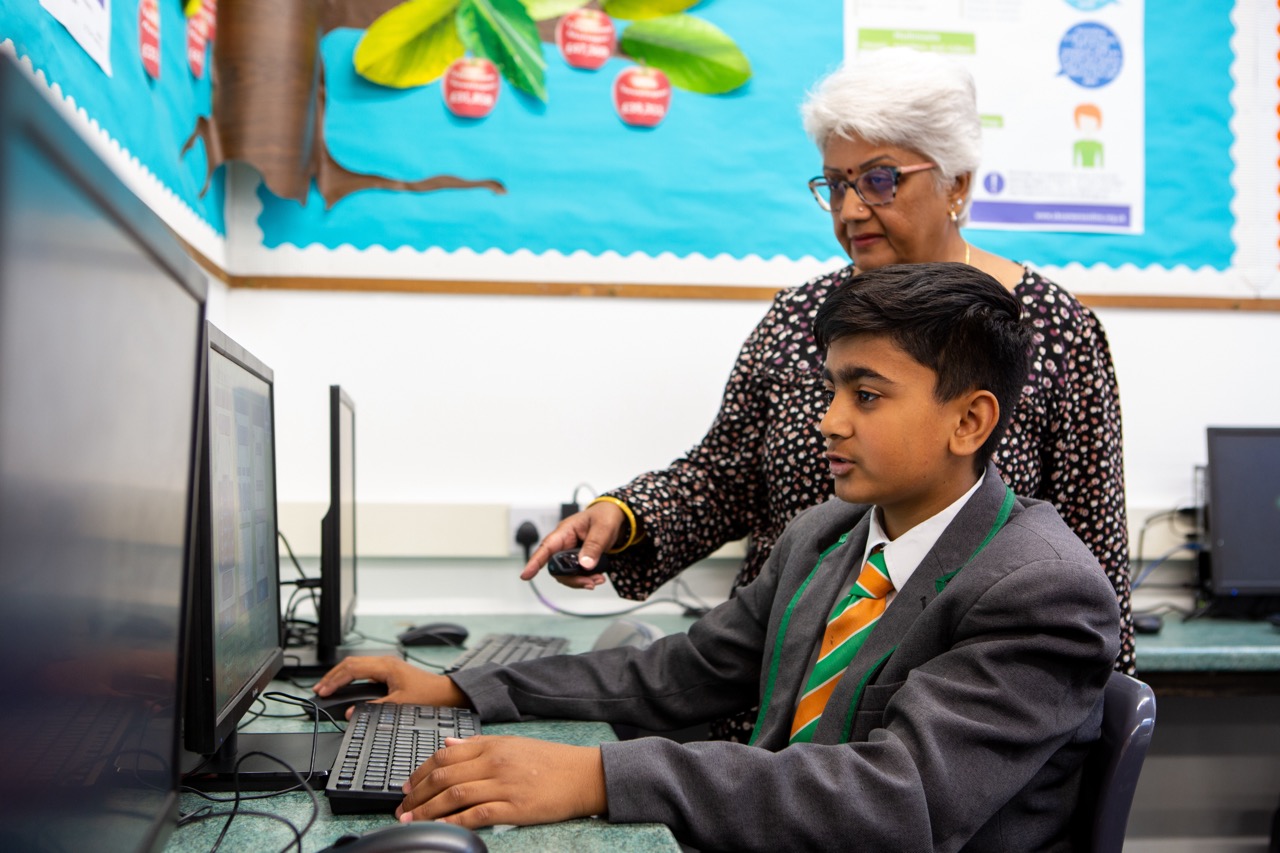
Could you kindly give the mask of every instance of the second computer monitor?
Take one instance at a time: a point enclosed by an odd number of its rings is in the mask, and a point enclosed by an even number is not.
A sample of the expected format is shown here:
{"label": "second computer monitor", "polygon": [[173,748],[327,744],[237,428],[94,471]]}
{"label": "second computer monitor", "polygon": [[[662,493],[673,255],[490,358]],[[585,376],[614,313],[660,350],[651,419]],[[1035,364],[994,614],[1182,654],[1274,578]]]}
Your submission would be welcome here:
{"label": "second computer monitor", "polygon": [[293,788],[298,782],[289,767],[315,782],[324,781],[338,745],[333,733],[240,733],[241,723],[268,691],[268,685],[281,669],[285,652],[280,620],[280,583],[277,538],[273,373],[268,367],[211,324],[207,326],[206,417],[196,570],[193,585],[191,630],[188,642],[189,690],[183,743],[191,754],[184,769],[184,784],[205,790]]}
{"label": "second computer monitor", "polygon": [[353,629],[356,598],[356,576],[355,427],[354,405],[350,396],[337,385],[332,385],[329,397],[329,435],[330,504],[322,523],[321,554],[321,595],[318,631],[318,658],[330,665],[337,662],[338,650],[347,634]]}

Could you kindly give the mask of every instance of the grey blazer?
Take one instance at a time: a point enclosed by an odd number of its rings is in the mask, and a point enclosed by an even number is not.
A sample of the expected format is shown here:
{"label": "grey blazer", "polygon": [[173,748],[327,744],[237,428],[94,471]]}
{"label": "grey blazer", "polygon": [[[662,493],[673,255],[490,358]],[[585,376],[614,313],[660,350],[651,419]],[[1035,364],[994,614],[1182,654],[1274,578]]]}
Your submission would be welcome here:
{"label": "grey blazer", "polygon": [[1070,833],[1083,758],[1100,730],[1102,692],[1119,647],[1119,614],[1112,587],[1095,559],[1046,502],[1014,497],[991,466],[983,483],[895,598],[835,689],[812,743],[787,747],[791,718],[828,613],[861,559],[869,526],[868,507],[833,500],[802,513],[788,526],[759,578],[679,635],[668,636],[643,651],[625,648],[463,671],[451,675],[486,721],[555,717],[624,722],[660,731],[761,705],[753,746],[723,742],[681,744],[655,737],[602,745],[610,821],[665,823],[684,841],[703,850],[1044,851],[1074,849]]}

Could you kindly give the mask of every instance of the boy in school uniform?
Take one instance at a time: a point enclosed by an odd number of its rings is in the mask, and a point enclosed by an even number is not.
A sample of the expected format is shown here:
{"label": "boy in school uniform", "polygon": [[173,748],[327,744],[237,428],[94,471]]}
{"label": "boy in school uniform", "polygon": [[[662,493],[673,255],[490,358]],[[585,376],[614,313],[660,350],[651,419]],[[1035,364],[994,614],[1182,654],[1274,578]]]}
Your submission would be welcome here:
{"label": "boy in school uniform", "polygon": [[1015,298],[991,277],[965,264],[889,266],[862,274],[828,298],[814,321],[831,403],[820,425],[838,498],[803,513],[788,526],[760,577],[681,634],[666,637],[646,649],[622,648],[435,675],[389,658],[347,658],[315,687],[320,696],[358,677],[386,681],[391,701],[473,707],[485,722],[545,717],[605,720],[662,731],[760,705],[752,743],[679,743],[658,737],[583,747],[488,735],[449,743],[414,773],[397,814],[402,821],[440,819],[470,827],[548,822],[599,814],[615,822],[661,822],[697,848],[745,850],[1070,850],[1083,761],[1100,730],[1102,692],[1119,647],[1119,616],[1113,590],[1095,559],[1047,503],[1014,496],[988,460],[1022,392],[1030,334]]}

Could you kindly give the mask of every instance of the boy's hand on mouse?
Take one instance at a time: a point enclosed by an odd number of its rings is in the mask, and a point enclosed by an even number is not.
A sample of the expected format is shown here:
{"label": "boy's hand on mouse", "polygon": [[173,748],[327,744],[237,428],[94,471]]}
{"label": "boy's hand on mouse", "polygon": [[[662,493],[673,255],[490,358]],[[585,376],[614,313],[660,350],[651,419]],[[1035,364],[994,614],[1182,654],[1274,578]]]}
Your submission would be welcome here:
{"label": "boy's hand on mouse", "polygon": [[[327,673],[312,688],[317,695],[325,698],[337,688],[357,680],[366,679],[387,684],[388,696],[371,702],[422,704],[451,707],[470,707],[465,695],[448,677],[423,671],[400,659],[385,656],[347,657]],[[347,714],[349,719],[353,709],[348,709]]]}
{"label": "boy's hand on mouse", "polygon": [[473,829],[500,824],[524,825],[548,823],[600,814],[606,810],[607,802],[602,758],[599,748],[567,745],[514,736],[477,736],[465,739],[447,738],[444,747],[415,770],[405,788],[406,795],[395,816],[402,822],[439,819]]}

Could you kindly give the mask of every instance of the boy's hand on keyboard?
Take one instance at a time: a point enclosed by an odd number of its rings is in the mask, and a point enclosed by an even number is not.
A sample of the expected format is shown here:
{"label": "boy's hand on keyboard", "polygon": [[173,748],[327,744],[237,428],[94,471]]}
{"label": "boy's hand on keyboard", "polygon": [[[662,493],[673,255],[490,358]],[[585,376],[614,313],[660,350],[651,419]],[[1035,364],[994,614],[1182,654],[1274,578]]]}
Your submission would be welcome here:
{"label": "boy's hand on keyboard", "polygon": [[599,748],[567,745],[520,737],[479,735],[465,739],[447,738],[444,747],[414,771],[406,788],[406,796],[395,815],[403,822],[440,819],[472,829],[501,824],[524,825],[556,822],[603,813],[607,806],[603,764]]}
{"label": "boy's hand on keyboard", "polygon": [[[360,679],[366,679],[387,684],[388,693],[384,699],[373,700],[374,703],[422,704],[449,707],[471,707],[465,695],[448,677],[423,671],[400,659],[383,656],[375,657],[347,657],[326,674],[312,688],[317,695],[325,698],[337,688]],[[349,719],[351,712],[350,708],[347,713]]]}

